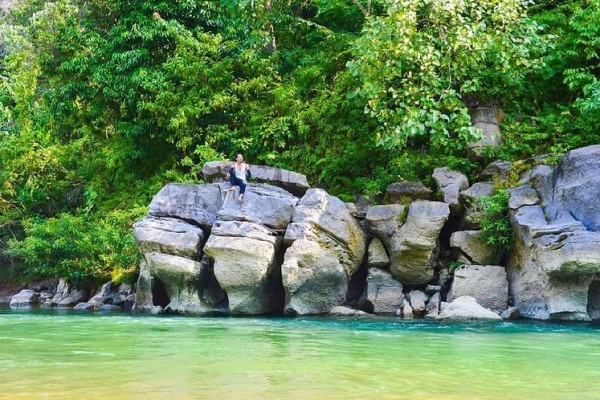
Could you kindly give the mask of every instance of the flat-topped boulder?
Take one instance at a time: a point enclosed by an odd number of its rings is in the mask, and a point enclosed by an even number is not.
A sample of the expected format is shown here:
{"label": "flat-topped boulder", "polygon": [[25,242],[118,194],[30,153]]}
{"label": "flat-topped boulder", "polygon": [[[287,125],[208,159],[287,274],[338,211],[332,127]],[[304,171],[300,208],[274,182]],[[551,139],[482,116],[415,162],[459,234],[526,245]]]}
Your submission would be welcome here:
{"label": "flat-topped boulder", "polygon": [[204,185],[200,185],[176,183],[170,183],[163,187],[154,197],[148,208],[148,212],[150,216],[159,217],[170,217],[183,220],[201,227],[207,229],[213,224],[217,217],[217,212],[221,209],[223,201],[222,188],[219,184]]}
{"label": "flat-topped boulder", "polygon": [[226,192],[225,198],[220,209],[216,214],[216,218],[220,221],[243,221],[250,222],[262,225],[266,227],[278,230],[284,230],[290,222],[294,213],[296,205],[299,199],[281,188],[265,184],[251,184],[247,186],[243,202],[237,201],[237,193],[231,192]]}
{"label": "flat-topped boulder", "polygon": [[387,186],[386,191],[387,197],[390,202],[393,203],[405,204],[417,200],[431,200],[432,190],[428,188],[420,182],[396,182]]}
{"label": "flat-topped boulder", "polygon": [[204,237],[202,229],[195,225],[190,224],[182,220],[174,218],[163,218],[148,216],[137,222],[133,226],[136,243],[139,249],[143,253],[162,253],[187,257],[194,259],[198,257]]}
{"label": "flat-topped boulder", "polygon": [[[306,176],[295,172],[279,168],[260,165],[249,165],[253,179],[259,182],[267,183],[284,188],[284,189],[297,196],[302,196],[310,187],[307,181]],[[205,178],[209,182],[217,182],[226,181],[228,172],[234,163],[226,161],[215,161],[206,163],[203,167],[202,172]]]}

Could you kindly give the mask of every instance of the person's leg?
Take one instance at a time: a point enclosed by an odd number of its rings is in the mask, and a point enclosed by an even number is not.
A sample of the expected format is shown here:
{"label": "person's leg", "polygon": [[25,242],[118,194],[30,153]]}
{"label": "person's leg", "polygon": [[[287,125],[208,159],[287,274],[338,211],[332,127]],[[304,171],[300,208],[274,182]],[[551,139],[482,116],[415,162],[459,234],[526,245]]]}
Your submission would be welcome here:
{"label": "person's leg", "polygon": [[230,176],[229,181],[231,185],[231,188],[225,190],[232,191],[233,191],[235,186],[240,186],[240,182],[241,182],[234,174],[230,173]]}
{"label": "person's leg", "polygon": [[240,180],[239,179],[240,192],[240,196],[239,194],[238,200],[242,201],[244,200],[244,196],[246,188],[247,183]]}

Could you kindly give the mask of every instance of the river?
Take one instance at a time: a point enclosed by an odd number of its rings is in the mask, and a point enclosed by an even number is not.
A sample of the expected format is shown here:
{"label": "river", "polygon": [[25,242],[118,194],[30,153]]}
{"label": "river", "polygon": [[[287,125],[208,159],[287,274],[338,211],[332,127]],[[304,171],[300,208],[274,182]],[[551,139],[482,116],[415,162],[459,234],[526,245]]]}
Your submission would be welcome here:
{"label": "river", "polygon": [[0,399],[34,398],[71,399],[422,399],[574,399],[600,398],[600,329],[588,324],[562,324],[535,322],[508,322],[456,324],[392,319],[308,318],[255,318],[110,315],[51,311],[14,311],[0,308]]}

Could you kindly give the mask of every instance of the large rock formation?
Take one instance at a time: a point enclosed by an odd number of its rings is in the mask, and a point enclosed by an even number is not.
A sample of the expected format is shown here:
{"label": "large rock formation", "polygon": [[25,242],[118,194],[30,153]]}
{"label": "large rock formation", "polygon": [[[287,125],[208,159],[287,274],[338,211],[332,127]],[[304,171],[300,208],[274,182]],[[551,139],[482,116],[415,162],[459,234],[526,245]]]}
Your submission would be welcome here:
{"label": "large rock formation", "polygon": [[593,305],[597,300],[591,287],[600,274],[600,209],[596,201],[600,196],[600,146],[592,146],[568,152],[555,170],[549,168],[539,168],[531,174],[530,183],[541,198],[535,202],[531,188],[527,187],[511,192],[511,222],[515,236],[515,245],[508,264],[508,276],[512,298],[522,316],[541,319],[566,319],[587,320],[596,312]]}
{"label": "large rock formation", "polygon": [[[245,202],[238,202],[225,182],[200,185],[169,184],[156,195],[149,207],[149,215],[134,225],[135,238],[143,256],[137,288],[135,310],[149,312],[169,310],[185,313],[223,312],[237,314],[287,313],[292,314],[326,314],[350,304],[372,313],[401,315],[405,318],[468,316],[496,318],[511,305],[503,315],[543,319],[600,319],[600,210],[596,201],[600,196],[600,145],[569,152],[556,168],[539,164],[541,157],[527,164],[529,171],[520,171],[520,186],[510,189],[509,210],[514,233],[514,245],[506,267],[476,265],[504,262],[479,239],[478,220],[470,220],[470,209],[478,197],[492,194],[493,184],[475,184],[467,189],[468,182],[463,175],[447,169],[437,169],[434,175],[445,202],[414,200],[429,193],[420,186],[401,184],[390,187],[389,199],[405,203],[370,206],[347,204],[319,189],[306,189],[308,185],[296,184],[294,193],[305,193],[301,200],[283,188],[261,183],[249,183]],[[62,282],[53,300],[57,306],[70,304],[79,293]],[[207,165],[207,176],[214,180],[222,179],[226,165]],[[456,260],[474,264],[456,269],[451,287],[448,266]],[[296,178],[273,177],[264,172],[264,181],[278,181],[282,187]],[[497,162],[494,171],[514,177],[506,165]],[[23,293],[23,305],[35,300],[35,294]],[[361,225],[374,237],[365,256],[368,238]],[[444,300],[453,301],[454,306],[440,312]],[[475,301],[489,309],[483,310]],[[465,218],[459,218],[465,208]]]}
{"label": "large rock formation", "polygon": [[282,276],[285,293],[285,312],[292,314],[316,314],[329,312],[332,307],[343,304],[348,282],[363,261],[365,253],[366,236],[343,202],[335,197],[329,196],[324,190],[310,188],[297,205],[292,221],[286,231],[284,239],[286,245],[291,245],[286,251],[282,268]]}

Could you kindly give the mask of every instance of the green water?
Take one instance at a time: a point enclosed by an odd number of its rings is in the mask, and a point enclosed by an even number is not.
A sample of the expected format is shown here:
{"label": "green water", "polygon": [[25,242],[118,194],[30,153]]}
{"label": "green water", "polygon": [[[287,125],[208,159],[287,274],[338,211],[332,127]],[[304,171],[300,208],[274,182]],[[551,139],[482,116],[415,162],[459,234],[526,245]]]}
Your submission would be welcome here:
{"label": "green water", "polygon": [[0,309],[0,398],[105,399],[384,399],[561,399],[600,398],[600,330],[586,324],[502,323],[447,324],[400,321],[392,319],[270,318],[219,318],[155,317],[47,312],[17,312]]}

